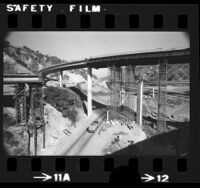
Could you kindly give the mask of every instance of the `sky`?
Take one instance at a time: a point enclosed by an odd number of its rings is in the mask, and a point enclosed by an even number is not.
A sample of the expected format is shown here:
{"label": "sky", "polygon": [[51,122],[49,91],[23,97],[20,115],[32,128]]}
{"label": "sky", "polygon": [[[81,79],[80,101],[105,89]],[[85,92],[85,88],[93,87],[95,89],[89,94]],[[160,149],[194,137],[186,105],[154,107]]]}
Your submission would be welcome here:
{"label": "sky", "polygon": [[[43,54],[54,56],[67,61],[76,60],[97,56],[103,56],[101,55],[120,53],[131,52],[143,50],[148,50],[158,48],[166,49],[173,48],[189,48],[190,46],[189,36],[183,32],[118,32],[71,32],[66,31],[58,32],[39,32],[12,32],[7,35],[5,39],[10,42],[11,45],[21,47],[26,46],[34,50],[37,50]],[[97,73],[94,69],[94,73],[101,74],[99,75],[107,74],[104,69],[99,69]]]}

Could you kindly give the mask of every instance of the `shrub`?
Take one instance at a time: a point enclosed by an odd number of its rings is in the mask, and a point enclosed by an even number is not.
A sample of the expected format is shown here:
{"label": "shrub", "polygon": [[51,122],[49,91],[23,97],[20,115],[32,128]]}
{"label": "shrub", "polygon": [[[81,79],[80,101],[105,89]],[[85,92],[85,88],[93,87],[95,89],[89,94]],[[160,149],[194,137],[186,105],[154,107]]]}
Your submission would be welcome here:
{"label": "shrub", "polygon": [[23,148],[17,148],[12,152],[16,155],[26,155],[26,153]]}
{"label": "shrub", "polygon": [[7,114],[3,114],[3,125],[6,127],[14,125],[16,122],[16,121]]}
{"label": "shrub", "polygon": [[64,100],[56,100],[56,103],[59,107],[66,106],[66,101]]}
{"label": "shrub", "polygon": [[65,108],[66,109],[62,110],[62,113],[63,117],[67,117],[66,118],[70,117],[70,111]]}
{"label": "shrub", "polygon": [[14,134],[8,131],[4,131],[4,138],[10,140],[8,139],[12,139],[14,135],[12,135]]}
{"label": "shrub", "polygon": [[15,74],[16,72],[16,70],[13,65],[9,64],[9,62],[4,62],[3,67],[3,69],[4,73],[11,74]]}
{"label": "shrub", "polygon": [[19,145],[19,141],[14,141],[14,140],[11,142],[12,144],[13,145],[16,147]]}
{"label": "shrub", "polygon": [[72,112],[71,110],[71,120],[74,124],[77,120],[77,115],[78,115],[77,111],[73,110]]}
{"label": "shrub", "polygon": [[69,118],[72,122],[76,122],[78,113],[76,112],[75,107],[80,108],[82,103],[78,96],[75,93],[68,89],[63,89],[52,87],[47,87],[44,92],[46,97],[45,98],[47,102],[53,106],[59,111],[62,113],[63,117]]}

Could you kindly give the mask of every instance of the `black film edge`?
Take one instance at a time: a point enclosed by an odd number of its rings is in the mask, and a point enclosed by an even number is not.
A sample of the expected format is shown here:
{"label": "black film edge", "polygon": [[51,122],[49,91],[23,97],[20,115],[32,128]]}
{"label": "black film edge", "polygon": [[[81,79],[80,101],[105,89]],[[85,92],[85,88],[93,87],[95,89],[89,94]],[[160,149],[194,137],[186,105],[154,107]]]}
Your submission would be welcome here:
{"label": "black film edge", "polygon": [[199,30],[198,5],[140,5],[132,4],[126,5],[106,4],[2,4],[0,9],[1,27],[2,94],[2,116],[0,170],[0,182],[120,182],[143,183],[150,182],[157,183],[196,182],[200,181],[198,176],[199,162],[197,145],[198,141],[198,111],[199,81],[198,77],[199,53],[198,34]]}

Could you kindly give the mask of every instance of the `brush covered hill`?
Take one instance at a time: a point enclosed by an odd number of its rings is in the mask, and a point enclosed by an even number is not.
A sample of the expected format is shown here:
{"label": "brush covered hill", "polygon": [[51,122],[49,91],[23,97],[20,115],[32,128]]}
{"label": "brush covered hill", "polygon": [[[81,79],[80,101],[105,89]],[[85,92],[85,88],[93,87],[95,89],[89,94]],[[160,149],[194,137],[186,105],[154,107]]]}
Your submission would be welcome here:
{"label": "brush covered hill", "polygon": [[[54,110],[51,116],[59,123],[55,124],[55,121],[48,120],[47,129],[46,139],[54,139],[56,133],[60,133],[56,137],[57,140],[61,132],[67,127],[65,123],[69,126],[75,125],[79,118],[84,115],[82,108],[82,102],[77,95],[67,88],[64,89],[52,87],[44,87],[44,93],[45,109],[50,110]],[[53,65],[68,62],[58,58],[54,56],[45,55],[39,52],[40,51],[35,51],[25,46],[21,47],[16,47],[11,45],[5,41],[3,51],[3,74],[37,74],[39,70],[45,67]],[[7,153],[11,155],[28,155],[27,151],[28,145],[28,140],[31,139],[31,146],[33,146],[32,142],[33,138],[32,130],[29,136],[24,126],[16,125],[16,113],[13,102],[12,104],[6,104],[3,109],[3,121],[4,147]],[[76,79],[77,76],[81,77],[84,82],[85,80],[87,70],[82,69],[80,70],[67,71],[65,78],[71,80],[72,78]],[[9,89],[9,96],[5,95],[6,91],[5,87],[11,88],[13,93],[14,88],[11,87],[11,85],[5,85],[4,90],[3,90],[6,101],[11,93]],[[38,138],[43,137],[40,129],[38,133]],[[31,154],[33,154],[34,148],[31,147]],[[43,143],[38,141],[40,146]],[[61,127],[58,125],[62,125]]]}
{"label": "brush covered hill", "polygon": [[[4,41],[3,53],[4,59],[4,73],[22,72],[21,71],[21,70],[34,73],[36,73],[42,69],[46,67],[47,67],[58,64],[67,63],[67,61],[59,58],[55,56],[46,55],[41,53],[41,52],[33,50],[30,48],[25,46],[21,47],[17,47],[12,45],[8,42]],[[189,64],[169,64],[167,68],[168,68],[168,74],[167,72],[168,81],[174,81],[189,80],[189,75],[190,69]],[[144,80],[153,81],[157,81],[158,71],[158,66],[154,66],[148,65],[150,66],[136,66],[135,71],[136,80],[137,79],[143,78]],[[74,75],[78,75],[82,77],[81,79],[87,80],[87,70],[85,69],[75,69],[73,70],[69,70],[64,72],[65,80],[70,79],[69,77]],[[93,73],[93,78],[101,82],[102,81],[108,80],[108,77],[103,78],[99,78],[95,75]],[[59,75],[55,73],[50,76],[56,77]],[[14,61],[15,63],[15,67],[12,67],[13,63]]]}
{"label": "brush covered hill", "polygon": [[31,74],[32,76],[33,72],[26,67],[19,63],[13,58],[10,56],[5,52],[3,52],[3,71],[4,69],[3,73],[6,74]]}
{"label": "brush covered hill", "polygon": [[[168,64],[167,67],[167,80],[170,81],[176,81],[189,80],[190,72],[190,70],[189,63],[187,64]],[[150,66],[137,66],[135,71],[136,79],[143,78],[144,80],[151,81],[157,81],[158,79],[158,74],[159,70],[158,68],[160,67],[153,65],[155,66],[148,65]]]}
{"label": "brush covered hill", "polygon": [[[30,48],[25,46],[21,47],[17,47],[12,45],[8,42],[4,41],[3,53],[4,63],[4,68],[3,72],[7,74],[20,73],[24,73],[31,74],[35,73],[36,74],[42,69],[53,65],[66,63],[69,61],[63,60],[55,56],[46,55],[41,53],[38,51],[33,50]],[[70,79],[70,76],[79,75],[79,78],[81,75],[81,79],[85,81],[87,78],[87,70],[85,69],[76,69],[72,70],[64,71],[65,80],[66,79]],[[50,76],[58,78],[58,73],[54,73],[56,74],[51,74]],[[97,79],[96,75],[93,75],[93,78]]]}
{"label": "brush covered hill", "polygon": [[[33,50],[25,46],[21,47],[17,47],[12,45],[8,42],[4,40],[3,55],[4,68],[3,73],[6,74],[17,74],[21,73],[26,74],[37,74],[39,70],[49,66],[63,63],[67,63],[67,61],[59,59],[58,57],[46,55],[43,54],[38,51]],[[76,105],[80,103],[80,100],[78,100],[74,93],[70,92],[70,89],[63,91],[63,90],[59,88],[48,87],[44,90],[47,97],[46,102],[56,107],[58,111],[62,112],[63,116],[66,117],[69,113],[66,109],[72,112],[74,116],[70,116],[71,119],[76,119],[76,110],[71,108],[72,107],[68,108],[70,103],[71,104],[74,100]],[[72,70],[64,71],[64,81],[69,82],[85,82],[87,78],[87,69],[78,69],[76,70]],[[64,105],[65,103],[65,108],[61,106],[62,101]],[[81,108],[81,105],[79,105],[75,108]],[[52,77],[56,77],[56,74],[53,74]],[[4,91],[5,93],[5,86]],[[94,77],[95,79],[95,74]]]}
{"label": "brush covered hill", "polygon": [[[167,80],[170,81],[189,81],[190,79],[190,68],[189,63],[187,64],[168,64],[167,67]],[[136,66],[134,72],[135,76],[135,80],[138,80],[142,79],[145,81],[153,82],[157,82],[158,80],[159,67],[155,65],[146,65],[144,66]],[[99,81],[104,82],[102,81],[107,81],[109,80],[109,76],[107,76],[99,79]],[[126,73],[124,76],[127,76]],[[125,79],[125,77],[124,78],[121,79]]]}
{"label": "brush covered hill", "polygon": [[25,46],[21,47],[17,47],[10,44],[9,42],[5,41],[4,42],[4,46],[3,50],[5,54],[6,54],[16,62],[22,66],[26,68],[34,73],[36,73],[45,67],[57,64],[63,63],[66,61],[61,60],[58,58],[54,56],[45,55],[39,52],[40,51],[35,51]]}

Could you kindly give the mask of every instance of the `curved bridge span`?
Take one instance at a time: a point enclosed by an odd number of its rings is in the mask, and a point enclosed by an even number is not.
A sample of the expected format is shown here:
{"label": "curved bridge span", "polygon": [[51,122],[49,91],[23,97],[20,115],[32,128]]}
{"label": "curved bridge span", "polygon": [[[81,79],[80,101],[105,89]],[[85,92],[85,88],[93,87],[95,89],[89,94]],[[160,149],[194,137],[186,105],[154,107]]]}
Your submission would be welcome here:
{"label": "curved bridge span", "polygon": [[53,73],[66,70],[75,69],[85,68],[89,67],[99,69],[97,68],[102,68],[112,66],[114,63],[116,66],[135,65],[155,65],[159,63],[158,60],[167,59],[168,63],[168,64],[189,63],[190,48],[185,48],[187,49],[170,49],[166,50],[158,49],[149,51],[126,53],[128,54],[119,54],[95,57],[88,58],[76,61],[73,61],[48,67],[41,70],[38,72],[44,76]]}
{"label": "curved bridge span", "polygon": [[[181,64],[190,63],[190,49],[188,48],[182,49],[174,48],[172,49],[157,49],[145,51],[137,52],[132,52],[124,54],[117,54],[104,56],[92,57],[85,59],[77,61],[73,61],[69,62],[48,67],[40,70],[39,75],[44,78],[49,74],[59,72],[59,79],[60,87],[64,86],[63,85],[63,71],[73,69],[87,68],[87,92],[88,104],[87,102],[88,108],[88,116],[92,115],[92,68],[99,69],[97,68],[113,67],[111,66],[118,67],[122,66],[151,65],[159,65],[159,72],[163,74],[166,79],[166,70],[167,72],[166,65],[169,64]],[[161,64],[165,67],[162,71]],[[118,82],[115,78],[114,80]],[[119,75],[121,74],[116,73]],[[159,81],[160,84],[160,78]],[[163,83],[167,80],[164,81]]]}
{"label": "curved bridge span", "polygon": [[[134,71],[134,66],[141,65],[159,65],[158,78],[158,117],[157,124],[158,132],[162,132],[166,131],[166,121],[163,114],[165,114],[167,73],[167,64],[190,64],[190,48],[185,49],[155,49],[150,51],[136,52],[95,57],[91,57],[87,59],[83,59],[78,61],[73,61],[65,63],[47,67],[39,71],[38,74],[32,75],[26,75],[22,74],[18,75],[4,75],[3,81],[4,85],[15,84],[15,92],[14,92],[17,123],[25,125],[29,128],[28,123],[29,118],[27,114],[30,110],[30,116],[33,121],[34,129],[34,152],[37,156],[37,130],[42,127],[44,127],[43,132],[43,148],[45,148],[45,131],[44,114],[43,91],[43,86],[45,82],[52,79],[48,77],[49,74],[59,72],[59,77],[60,87],[63,87],[63,71],[67,70],[76,69],[87,68],[87,90],[84,94],[85,100],[87,97],[87,113],[88,117],[92,115],[92,103],[100,105],[104,104],[101,100],[94,96],[92,96],[92,69],[105,68],[110,68],[111,72],[111,82],[114,88],[111,94],[112,98],[116,97],[110,104],[106,103],[106,106],[111,105],[113,109],[121,104],[122,98],[122,90],[125,84],[121,85],[127,81],[122,79],[122,71],[120,66],[127,66],[124,73],[127,73],[127,79]],[[143,80],[141,79],[137,86],[137,122],[139,126],[142,126],[142,122],[143,114],[142,116],[143,96]],[[27,95],[29,95],[30,101],[27,100]],[[128,84],[132,84],[131,78]],[[128,70],[128,66],[133,69]],[[30,147],[29,145],[28,154],[30,151]],[[152,92],[154,94],[154,88]],[[29,108],[27,111],[27,105]]]}

